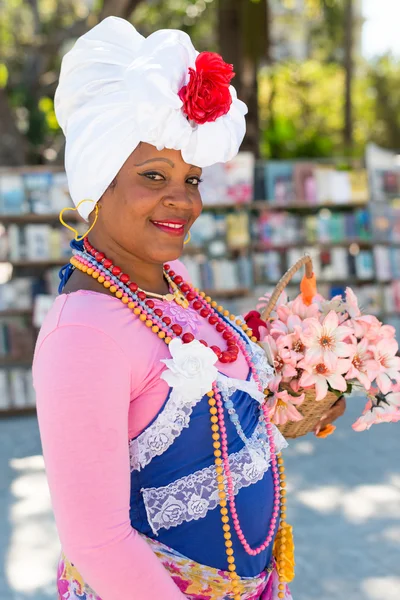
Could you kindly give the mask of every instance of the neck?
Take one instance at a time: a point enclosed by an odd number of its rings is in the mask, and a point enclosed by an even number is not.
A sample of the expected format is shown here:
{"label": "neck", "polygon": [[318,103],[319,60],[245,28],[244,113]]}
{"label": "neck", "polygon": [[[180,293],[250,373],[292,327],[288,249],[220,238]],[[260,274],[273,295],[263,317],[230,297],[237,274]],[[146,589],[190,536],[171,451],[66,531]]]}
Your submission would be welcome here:
{"label": "neck", "polygon": [[135,255],[128,252],[117,243],[108,238],[104,239],[93,233],[89,238],[90,243],[99,251],[104,253],[108,259],[112,260],[113,264],[121,268],[123,272],[129,275],[131,281],[135,282],[139,287],[145,291],[152,292],[163,295],[168,293],[169,289],[163,273],[163,264],[155,263],[146,261]]}

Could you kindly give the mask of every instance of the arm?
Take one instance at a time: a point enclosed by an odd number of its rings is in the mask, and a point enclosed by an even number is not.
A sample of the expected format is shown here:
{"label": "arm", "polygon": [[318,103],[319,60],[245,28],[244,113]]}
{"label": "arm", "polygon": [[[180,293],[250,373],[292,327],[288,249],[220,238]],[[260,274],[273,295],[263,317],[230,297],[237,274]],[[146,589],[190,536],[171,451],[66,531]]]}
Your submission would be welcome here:
{"label": "arm", "polygon": [[103,600],[151,600],[156,597],[165,600],[182,600],[184,597],[150,548],[131,526],[129,516],[130,486],[130,472],[128,438],[128,415],[131,385],[131,371],[126,357],[114,341],[101,331],[86,326],[65,326],[55,330],[46,337],[36,352],[34,367],[34,376],[40,429],[44,457],[55,517],[61,543],[67,558],[74,563],[83,578]]}

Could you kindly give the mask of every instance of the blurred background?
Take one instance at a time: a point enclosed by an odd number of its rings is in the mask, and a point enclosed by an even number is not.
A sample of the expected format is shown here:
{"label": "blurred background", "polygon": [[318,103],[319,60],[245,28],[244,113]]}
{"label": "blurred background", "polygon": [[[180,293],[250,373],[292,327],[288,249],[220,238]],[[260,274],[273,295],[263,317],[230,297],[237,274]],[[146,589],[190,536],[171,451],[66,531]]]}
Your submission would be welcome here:
{"label": "blurred background", "polygon": [[[128,18],[145,36],[160,28],[179,28],[190,33],[197,49],[218,51],[235,66],[237,95],[249,105],[248,130],[240,155],[228,165],[207,168],[202,186],[204,211],[194,228],[183,258],[195,283],[238,314],[254,307],[260,295],[273,289],[280,277],[305,251],[312,255],[321,293],[332,298],[351,284],[364,310],[395,326],[400,335],[400,109],[400,2],[393,0],[3,0],[0,11],[0,515],[0,600],[55,599],[55,577],[59,548],[41,453],[30,367],[38,329],[57,292],[59,267],[69,260],[71,234],[58,223],[58,210],[71,204],[63,164],[64,140],[55,118],[53,101],[61,59],[77,38],[107,15]],[[364,406],[364,398],[349,398],[347,411],[333,437],[321,441],[310,436],[293,441],[286,452],[290,496],[288,501],[297,549],[297,577],[292,586],[294,600],[400,600],[400,430],[388,423],[359,434],[350,428]],[[290,298],[298,293],[299,277],[287,288]]]}

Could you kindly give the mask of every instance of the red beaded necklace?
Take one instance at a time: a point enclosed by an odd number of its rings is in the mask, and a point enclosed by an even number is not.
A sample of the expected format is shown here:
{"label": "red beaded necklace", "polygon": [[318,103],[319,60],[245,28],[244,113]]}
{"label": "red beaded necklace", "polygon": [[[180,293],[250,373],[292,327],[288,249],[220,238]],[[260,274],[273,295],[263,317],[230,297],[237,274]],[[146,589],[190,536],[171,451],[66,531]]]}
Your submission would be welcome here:
{"label": "red beaded necklace", "polygon": [[[182,302],[182,297],[186,299],[187,303],[191,303],[191,307],[210,323],[220,335],[226,346],[226,350],[221,350],[220,346],[213,345],[211,348],[217,356],[220,363],[232,363],[236,361],[239,353],[239,348],[234,338],[234,334],[226,323],[216,315],[211,313],[208,303],[212,298],[198,299],[196,291],[191,289],[189,285],[183,281],[183,278],[172,270],[168,264],[164,264],[164,274],[171,285],[171,283],[179,289],[180,294],[175,296],[171,294],[169,299],[175,301],[179,304],[184,306]],[[172,323],[172,319],[168,316],[164,316],[163,312],[161,308],[154,308],[155,304],[153,300],[147,296],[150,293],[140,289],[136,283],[131,281],[129,275],[123,273],[120,267],[113,265],[112,261],[106,257],[104,253],[97,251],[90,243],[86,237],[84,240],[84,247],[86,251],[90,255],[116,278],[133,292],[137,294],[138,298],[144,302],[150,310],[154,309],[154,313],[171,329],[175,336],[180,337],[184,343],[189,343],[194,340],[194,335],[189,332],[184,333],[181,325],[177,323]],[[208,346],[206,340],[199,340],[203,345]],[[256,341],[255,337],[252,341]]]}
{"label": "red beaded necklace", "polygon": [[[268,533],[264,541],[256,548],[250,547],[241,529],[235,503],[234,484],[230,470],[223,404],[215,381],[212,390],[207,394],[209,403],[214,454],[222,525],[229,572],[232,582],[232,592],[235,600],[241,600],[240,579],[236,572],[235,560],[232,545],[228,512],[229,507],[235,532],[247,553],[254,556],[261,552],[271,544],[280,513],[280,524],[275,542],[274,551],[277,561],[276,565],[279,577],[278,598],[285,598],[285,583],[293,579],[293,546],[291,528],[285,520],[286,512],[284,461],[279,453],[276,457],[272,426],[269,420],[268,412],[265,403],[262,407],[271,454],[271,464],[274,486],[274,508]],[[96,251],[85,238],[85,248],[87,255],[79,252],[70,261],[73,266],[95,279],[124,303],[155,333],[168,345],[174,336],[181,338],[183,343],[190,343],[195,337],[191,334],[182,334],[181,325],[171,323],[170,317],[164,317],[161,309],[154,309],[154,302],[146,297],[146,293],[134,283],[102,253]],[[257,341],[250,328],[220,306],[204,293],[192,288],[171,270],[169,265],[164,265],[165,272],[178,286],[187,299],[199,313],[211,323],[227,342],[228,349],[222,352],[217,346],[211,346],[221,362],[233,362],[236,358],[240,347],[252,372],[252,376],[262,392],[261,383],[244,341],[238,332],[229,325],[218,313],[234,321],[252,341]],[[130,294],[122,292],[124,287]],[[204,340],[200,340],[204,345],[208,345]],[[162,325],[155,324],[157,319]],[[230,350],[235,346],[237,350]]]}

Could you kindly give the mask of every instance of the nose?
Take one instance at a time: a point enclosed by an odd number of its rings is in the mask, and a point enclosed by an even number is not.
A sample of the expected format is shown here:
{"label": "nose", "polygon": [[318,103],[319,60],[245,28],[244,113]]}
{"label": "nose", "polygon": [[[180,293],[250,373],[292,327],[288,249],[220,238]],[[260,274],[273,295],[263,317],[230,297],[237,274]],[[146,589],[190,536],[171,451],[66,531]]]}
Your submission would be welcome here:
{"label": "nose", "polygon": [[170,186],[167,192],[162,199],[163,204],[168,207],[173,207],[180,208],[184,210],[191,210],[193,206],[193,201],[189,192],[186,184],[175,184]]}

